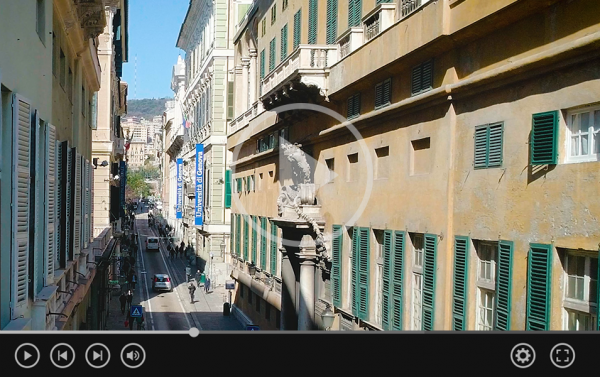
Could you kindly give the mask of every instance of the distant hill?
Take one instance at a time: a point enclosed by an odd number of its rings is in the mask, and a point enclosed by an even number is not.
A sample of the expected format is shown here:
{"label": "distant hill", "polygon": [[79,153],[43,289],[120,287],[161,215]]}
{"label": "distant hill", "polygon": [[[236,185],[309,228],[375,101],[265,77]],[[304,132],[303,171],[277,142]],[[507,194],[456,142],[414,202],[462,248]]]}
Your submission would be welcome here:
{"label": "distant hill", "polygon": [[131,116],[142,117],[146,119],[151,119],[155,116],[158,116],[163,114],[165,110],[165,105],[167,101],[172,100],[172,98],[164,98],[156,99],[127,99],[127,116]]}

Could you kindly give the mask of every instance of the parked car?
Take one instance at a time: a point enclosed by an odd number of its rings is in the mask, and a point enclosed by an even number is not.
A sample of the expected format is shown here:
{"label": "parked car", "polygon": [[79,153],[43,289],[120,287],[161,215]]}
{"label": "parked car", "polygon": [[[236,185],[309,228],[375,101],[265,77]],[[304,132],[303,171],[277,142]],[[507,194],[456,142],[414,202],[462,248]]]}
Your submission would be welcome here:
{"label": "parked car", "polygon": [[148,237],[146,240],[146,250],[148,251],[152,250],[159,251],[159,238],[157,237]]}
{"label": "parked car", "polygon": [[165,290],[171,292],[173,291],[173,288],[170,277],[166,274],[155,274],[152,281],[152,290],[154,291]]}

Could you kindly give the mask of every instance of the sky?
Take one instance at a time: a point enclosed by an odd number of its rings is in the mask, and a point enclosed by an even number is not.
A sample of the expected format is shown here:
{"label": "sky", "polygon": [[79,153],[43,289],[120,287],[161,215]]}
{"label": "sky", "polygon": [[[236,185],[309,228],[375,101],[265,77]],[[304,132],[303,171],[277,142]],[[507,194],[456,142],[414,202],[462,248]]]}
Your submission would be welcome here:
{"label": "sky", "polygon": [[185,18],[189,4],[189,0],[129,0],[129,31],[128,62],[123,64],[123,75],[122,80],[129,84],[128,99],[163,98],[167,97],[171,98],[175,95],[170,88],[172,69],[176,63],[179,55],[184,56],[184,51],[176,47],[177,40],[181,26]]}

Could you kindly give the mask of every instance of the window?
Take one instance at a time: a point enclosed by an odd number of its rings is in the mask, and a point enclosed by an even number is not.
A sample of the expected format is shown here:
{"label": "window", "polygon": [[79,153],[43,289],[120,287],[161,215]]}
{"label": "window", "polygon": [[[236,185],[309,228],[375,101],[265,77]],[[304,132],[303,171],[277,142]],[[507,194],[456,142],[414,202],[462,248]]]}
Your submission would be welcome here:
{"label": "window", "polygon": [[275,23],[276,19],[276,4],[274,4],[271,10],[271,25]]}
{"label": "window", "polygon": [[338,10],[338,0],[327,0],[327,10],[326,33],[326,39],[327,37],[326,44],[335,44],[337,37],[337,30],[338,24],[337,26]]}
{"label": "window", "polygon": [[264,37],[266,33],[266,18],[262,20],[261,25],[262,37]]}
{"label": "window", "polygon": [[564,321],[563,330],[576,331],[587,331],[595,329],[597,308],[598,280],[598,257],[592,256],[598,252],[584,252],[573,250],[565,250],[563,264],[565,273],[564,298],[563,304],[564,310]]}
{"label": "window", "polygon": [[567,162],[575,162],[596,161],[600,161],[600,107],[596,107],[568,112],[567,117]]}
{"label": "window", "polygon": [[412,236],[413,248],[413,256],[412,279],[412,325],[411,330],[422,330],[422,312],[423,308],[422,304],[423,290],[423,268],[424,246],[424,238],[422,234],[416,234]]}
{"label": "window", "polygon": [[309,0],[309,14],[308,37],[308,44],[316,44],[317,42],[318,15],[318,0]]}
{"label": "window", "polygon": [[494,329],[494,304],[495,298],[497,254],[498,247],[497,243],[487,242],[478,242],[476,250],[478,258],[477,275],[476,281],[478,290],[477,297],[477,330],[484,331],[490,331]]}
{"label": "window", "polygon": [[411,94],[414,95],[420,94],[429,90],[433,89],[433,59],[432,59],[417,66],[412,69],[411,86]]}
{"label": "window", "polygon": [[45,46],[45,0],[37,0],[36,15],[36,31],[40,39]]}
{"label": "window", "polygon": [[377,84],[375,88],[375,110],[386,106],[391,103],[391,78]]}
{"label": "window", "polygon": [[347,119],[352,119],[358,117],[360,114],[360,106],[361,104],[360,93],[358,93],[354,95],[349,97],[347,103]]}
{"label": "window", "polygon": [[530,162],[532,166],[551,164],[556,164],[558,151],[557,147],[558,131],[558,111],[554,111],[550,112],[533,114],[530,147]]}
{"label": "window", "polygon": [[375,179],[384,179],[388,178],[389,172],[389,146],[385,146],[387,147],[383,147],[375,149],[376,157],[377,155],[375,170]]}
{"label": "window", "polygon": [[376,314],[375,319],[375,323],[381,326],[382,324],[382,312],[383,290],[383,279],[384,275],[383,270],[383,231],[379,230],[375,230],[375,234],[377,242],[376,257],[376,266],[375,277],[376,289],[375,306]]}
{"label": "window", "polygon": [[354,153],[347,156],[348,160],[347,181],[347,182],[351,182],[357,180],[358,176],[358,153]]}
{"label": "window", "polygon": [[234,84],[233,80],[228,82],[227,103],[227,120],[229,120],[233,119],[234,115]]}
{"label": "window", "polygon": [[276,38],[273,38],[270,43],[270,47],[269,66],[269,72],[270,72],[275,69],[276,63]]}
{"label": "window", "polygon": [[325,160],[327,168],[328,168],[328,173],[327,171],[328,177],[326,183],[328,183],[333,182],[334,176],[335,178],[334,165],[334,159],[332,158]]}
{"label": "window", "polygon": [[369,302],[370,270],[369,266],[370,258],[370,228],[362,228],[354,227],[352,234],[352,270],[351,275],[352,279],[352,311],[354,316],[366,321],[369,321]]}
{"label": "window", "polygon": [[294,16],[294,30],[293,43],[293,47],[294,51],[299,45],[301,40],[301,30],[302,12],[301,14],[302,9],[299,9],[295,15]]}
{"label": "window", "polygon": [[483,125],[476,127],[474,137],[474,165],[475,169],[482,168],[498,167],[502,165],[503,157],[503,122],[495,123]]}
{"label": "window", "polygon": [[348,23],[348,27],[355,27],[360,25],[362,16],[362,0],[349,0]]}
{"label": "window", "polygon": [[287,57],[287,51],[288,31],[288,25],[286,24],[281,30],[281,59],[282,61],[286,59]]}
{"label": "window", "polygon": [[283,0],[282,3],[283,3],[282,6],[282,11],[286,10],[288,6],[288,0]]}
{"label": "window", "polygon": [[260,79],[263,80],[265,76],[265,69],[266,63],[265,50],[263,49],[260,54]]}
{"label": "window", "polygon": [[430,138],[422,138],[424,139],[414,140],[411,142],[412,148],[411,152],[410,171],[411,175],[429,174],[431,166],[431,149]]}

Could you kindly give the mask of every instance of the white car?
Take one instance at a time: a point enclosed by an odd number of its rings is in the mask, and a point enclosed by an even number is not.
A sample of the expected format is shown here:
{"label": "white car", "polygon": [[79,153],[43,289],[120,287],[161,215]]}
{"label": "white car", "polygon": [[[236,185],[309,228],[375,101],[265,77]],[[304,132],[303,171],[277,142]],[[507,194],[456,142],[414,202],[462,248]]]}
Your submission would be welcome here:
{"label": "white car", "polygon": [[170,278],[167,274],[155,274],[152,283],[152,291],[166,290],[170,292],[174,291],[173,290],[173,287]]}
{"label": "white car", "polygon": [[148,237],[146,241],[146,250],[148,251],[152,250],[159,251],[159,238],[157,237]]}

